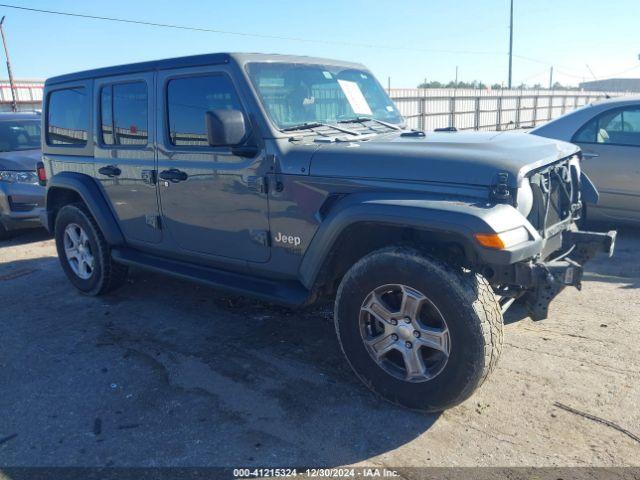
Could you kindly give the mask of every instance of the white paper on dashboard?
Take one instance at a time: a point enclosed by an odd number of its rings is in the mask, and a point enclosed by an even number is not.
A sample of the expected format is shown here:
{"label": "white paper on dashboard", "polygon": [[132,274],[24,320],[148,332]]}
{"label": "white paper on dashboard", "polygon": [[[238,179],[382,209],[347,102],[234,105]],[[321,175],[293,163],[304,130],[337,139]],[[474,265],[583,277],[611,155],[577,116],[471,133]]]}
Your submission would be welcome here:
{"label": "white paper on dashboard", "polygon": [[372,115],[372,112],[361,90],[356,82],[341,80],[337,80],[350,105],[355,114]]}

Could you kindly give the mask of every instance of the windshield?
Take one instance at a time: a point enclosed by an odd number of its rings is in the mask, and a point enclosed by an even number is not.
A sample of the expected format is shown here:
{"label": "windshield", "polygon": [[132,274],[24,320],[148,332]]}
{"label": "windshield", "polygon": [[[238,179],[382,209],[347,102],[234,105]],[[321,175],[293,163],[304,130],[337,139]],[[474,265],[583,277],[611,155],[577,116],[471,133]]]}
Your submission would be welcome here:
{"label": "windshield", "polygon": [[36,149],[40,149],[40,133],[41,129],[39,120],[17,120],[13,121],[0,121],[0,151],[4,152],[25,150]]}
{"label": "windshield", "polygon": [[249,63],[248,73],[262,103],[267,112],[276,125],[281,129],[317,123],[332,124],[346,120],[367,117],[394,124],[403,124],[403,119],[394,104],[372,74],[366,71],[329,65],[315,65],[288,63]]}

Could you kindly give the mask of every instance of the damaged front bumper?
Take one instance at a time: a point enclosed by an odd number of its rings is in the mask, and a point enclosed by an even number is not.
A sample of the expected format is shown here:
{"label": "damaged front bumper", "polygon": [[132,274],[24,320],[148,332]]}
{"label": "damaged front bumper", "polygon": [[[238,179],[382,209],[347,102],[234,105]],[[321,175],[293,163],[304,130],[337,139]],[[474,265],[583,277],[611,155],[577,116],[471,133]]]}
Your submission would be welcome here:
{"label": "damaged front bumper", "polygon": [[597,254],[603,252],[612,257],[615,247],[617,231],[610,231],[606,233],[569,230],[562,233],[562,241],[564,254],[552,260],[523,262],[515,264],[515,283],[527,291],[522,298],[527,306],[532,319],[537,321],[547,318],[549,303],[567,286],[573,286],[581,290],[581,282],[583,274],[583,265]]}

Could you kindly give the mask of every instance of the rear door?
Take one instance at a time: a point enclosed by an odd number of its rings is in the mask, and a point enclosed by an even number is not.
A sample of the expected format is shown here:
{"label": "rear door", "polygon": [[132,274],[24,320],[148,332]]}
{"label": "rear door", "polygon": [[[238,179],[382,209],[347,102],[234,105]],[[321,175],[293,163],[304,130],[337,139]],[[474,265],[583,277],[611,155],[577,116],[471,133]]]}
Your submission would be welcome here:
{"label": "rear door", "polygon": [[268,170],[265,153],[262,149],[256,156],[246,157],[238,154],[230,147],[210,147],[207,140],[205,117],[207,111],[217,109],[236,109],[248,113],[226,66],[221,66],[158,72],[158,79],[158,125],[158,188],[164,227],[179,250],[192,255],[223,257],[240,261],[266,262],[270,256],[267,194],[262,182]]}
{"label": "rear door", "polygon": [[586,124],[573,138],[573,142],[578,144],[583,151],[583,168],[599,190],[600,198],[597,206],[591,208],[604,216],[624,220],[640,220],[640,105],[613,109],[603,113]]}
{"label": "rear door", "polygon": [[159,214],[155,178],[155,168],[154,123],[152,115],[154,96],[154,73],[144,73],[95,80],[96,103],[96,126],[95,159],[96,177],[104,189],[118,220],[126,240],[130,243],[157,243],[161,241],[162,235],[159,223]]}

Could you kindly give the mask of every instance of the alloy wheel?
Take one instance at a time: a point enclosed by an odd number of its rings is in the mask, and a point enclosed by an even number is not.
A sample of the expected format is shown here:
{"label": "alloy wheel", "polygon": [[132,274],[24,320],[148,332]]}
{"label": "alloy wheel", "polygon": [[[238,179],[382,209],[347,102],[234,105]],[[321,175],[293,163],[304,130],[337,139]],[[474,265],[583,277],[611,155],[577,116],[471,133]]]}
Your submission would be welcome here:
{"label": "alloy wheel", "polygon": [[88,236],[82,227],[75,223],[71,223],[66,226],[63,239],[65,254],[69,265],[73,272],[81,279],[86,280],[90,278],[94,271],[95,261]]}
{"label": "alloy wheel", "polygon": [[435,305],[427,296],[413,288],[400,284],[389,284],[378,287],[369,293],[361,306],[359,322],[362,339],[368,352],[373,360],[389,374],[401,380],[413,383],[429,381],[439,374],[446,366],[451,349],[451,342],[448,328],[444,317]]}

